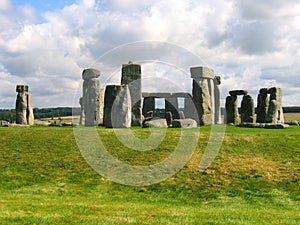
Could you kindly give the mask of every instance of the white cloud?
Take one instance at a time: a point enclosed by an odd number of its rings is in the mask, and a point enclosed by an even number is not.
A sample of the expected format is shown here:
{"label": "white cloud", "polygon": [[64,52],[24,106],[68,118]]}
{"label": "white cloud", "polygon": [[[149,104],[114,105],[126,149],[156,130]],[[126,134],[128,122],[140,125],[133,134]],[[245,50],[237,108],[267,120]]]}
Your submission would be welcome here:
{"label": "white cloud", "polygon": [[1,0],[0,5],[0,11],[5,11],[10,10],[12,6],[10,0]]}

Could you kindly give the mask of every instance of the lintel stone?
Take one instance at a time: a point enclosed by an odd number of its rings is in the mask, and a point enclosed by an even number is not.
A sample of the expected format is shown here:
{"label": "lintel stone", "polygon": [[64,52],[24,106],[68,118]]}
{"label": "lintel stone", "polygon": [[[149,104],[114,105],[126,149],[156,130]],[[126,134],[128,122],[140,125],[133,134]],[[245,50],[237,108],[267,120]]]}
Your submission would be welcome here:
{"label": "lintel stone", "polygon": [[248,91],[244,90],[233,90],[228,93],[232,96],[239,95],[247,95],[248,93]]}
{"label": "lintel stone", "polygon": [[190,68],[191,76],[191,77],[195,79],[199,78],[214,79],[214,70],[207,67],[200,66],[202,67],[194,67]]}

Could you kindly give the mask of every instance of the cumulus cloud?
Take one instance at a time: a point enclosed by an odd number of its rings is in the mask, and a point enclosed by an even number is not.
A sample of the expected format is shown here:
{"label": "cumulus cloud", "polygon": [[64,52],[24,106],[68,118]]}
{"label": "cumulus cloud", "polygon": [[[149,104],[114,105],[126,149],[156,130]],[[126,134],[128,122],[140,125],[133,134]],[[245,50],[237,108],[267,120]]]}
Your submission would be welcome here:
{"label": "cumulus cloud", "polygon": [[[230,89],[248,89],[251,94],[256,95],[260,87],[280,86],[285,89],[284,105],[299,105],[300,93],[299,83],[300,57],[300,18],[299,13],[300,1],[289,1],[276,0],[267,2],[255,0],[236,1],[206,0],[202,1],[192,0],[156,0],[152,1],[124,0],[101,1],[97,0],[78,0],[62,8],[42,13],[32,6],[14,5],[8,0],[1,0],[0,7],[0,81],[5,87],[0,88],[0,95],[6,97],[0,101],[0,108],[13,107],[15,95],[14,91],[16,83],[26,83],[30,85],[30,90],[34,95],[34,103],[36,107],[69,106],[73,104],[74,93],[80,87],[81,71],[88,67],[96,67],[102,71],[101,80],[103,86],[107,83],[119,82],[121,65],[131,60],[143,64],[144,90],[175,91],[182,90],[191,91],[191,80],[188,73],[190,67],[204,65],[214,68],[216,74],[222,76],[222,92],[224,99]],[[178,89],[169,83],[179,85]],[[290,97],[291,89],[293,93],[294,98]]]}

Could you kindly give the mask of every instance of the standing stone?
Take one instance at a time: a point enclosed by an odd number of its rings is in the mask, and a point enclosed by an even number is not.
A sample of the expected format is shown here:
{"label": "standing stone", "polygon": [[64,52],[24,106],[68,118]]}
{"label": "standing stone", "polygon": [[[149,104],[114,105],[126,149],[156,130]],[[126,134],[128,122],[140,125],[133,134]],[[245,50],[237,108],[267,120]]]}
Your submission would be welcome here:
{"label": "standing stone", "polygon": [[22,124],[26,125],[28,124],[27,117],[27,100],[28,85],[17,85],[16,88],[16,92],[18,92],[16,100],[16,123],[18,124]]}
{"label": "standing stone", "polygon": [[27,124],[30,125],[34,125],[34,116],[33,109],[32,98],[32,94],[27,94]]}
{"label": "standing stone", "polygon": [[165,113],[165,118],[168,126],[171,126],[173,121],[172,113],[169,111]]}
{"label": "standing stone", "polygon": [[95,69],[84,69],[82,75],[82,79],[84,80],[83,85],[83,90],[82,103],[84,111],[85,120],[84,122],[85,126],[95,126],[100,124],[100,106],[99,102],[100,96],[100,82],[98,78],[100,75],[100,71],[99,71]]}
{"label": "standing stone", "polygon": [[179,114],[178,101],[177,97],[168,97],[170,98],[165,98],[165,112],[171,112],[173,119],[179,119]]}
{"label": "standing stone", "polygon": [[230,95],[232,96],[227,96],[226,101],[226,107],[225,105],[226,111],[226,118],[225,120],[227,124],[237,124],[239,123],[238,108],[238,103],[237,96],[235,95]]}
{"label": "standing stone", "polygon": [[142,98],[141,81],[141,65],[137,64],[132,64],[134,63],[130,62],[127,64],[123,64],[122,66],[122,70],[121,85],[128,85],[130,93],[131,98],[132,114],[132,126],[141,126],[142,124],[142,109],[141,102]]}
{"label": "standing stone", "polygon": [[197,110],[193,101],[193,99],[191,95],[192,94],[187,94],[184,99],[184,112],[185,118],[190,118],[194,120],[199,124],[199,117],[197,111]]}
{"label": "standing stone", "polygon": [[155,112],[155,98],[153,97],[144,97],[143,106],[142,113],[144,116],[145,118],[147,114],[149,112]]}
{"label": "standing stone", "polygon": [[214,85],[215,85],[214,89],[215,105],[215,122],[216,124],[220,124],[222,123],[221,114],[221,98],[220,89],[219,87],[221,83],[221,77],[219,76],[215,76],[214,81]]}
{"label": "standing stone", "polygon": [[83,104],[83,100],[82,96],[79,100],[79,103],[81,107],[80,119],[79,123],[80,125],[84,125],[85,119],[84,108]]}
{"label": "standing stone", "polygon": [[263,88],[261,89],[260,89],[257,100],[257,115],[256,122],[259,123],[266,123],[266,119],[268,110],[269,103],[268,94],[268,90],[267,88]]}
{"label": "standing stone", "polygon": [[104,94],[104,89],[100,89],[98,104],[99,106],[99,124],[102,125],[104,124],[104,98],[105,92]]}
{"label": "standing stone", "polygon": [[107,128],[128,128],[130,127],[132,123],[131,118],[132,120],[131,109],[131,100],[130,93],[129,89],[127,85],[109,85],[107,86],[106,86],[104,102],[105,102],[104,107],[104,123]]}
{"label": "standing stone", "polygon": [[241,109],[241,122],[244,123],[254,123],[254,113],[255,115],[254,103],[253,98],[249,95],[244,95],[243,100],[242,98]]}
{"label": "standing stone", "polygon": [[270,98],[267,116],[266,118],[266,122],[269,123],[280,124],[284,124],[284,118],[282,106],[282,92],[281,88],[275,87],[268,89],[268,93],[270,94]]}
{"label": "standing stone", "polygon": [[206,67],[195,67],[190,69],[192,78],[193,78],[193,89],[192,91],[194,103],[199,117],[199,124],[202,125],[212,124],[214,122],[214,118],[213,113],[214,111],[212,103],[212,92],[211,94],[212,89],[211,82],[214,78],[214,72],[213,70]]}

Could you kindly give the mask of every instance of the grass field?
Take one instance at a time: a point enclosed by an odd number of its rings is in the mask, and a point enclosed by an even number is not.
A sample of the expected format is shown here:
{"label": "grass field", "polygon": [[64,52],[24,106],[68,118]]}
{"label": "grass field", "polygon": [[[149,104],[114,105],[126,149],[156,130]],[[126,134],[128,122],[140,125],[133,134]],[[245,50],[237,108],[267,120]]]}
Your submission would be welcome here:
{"label": "grass field", "polygon": [[[0,224],[250,224],[300,224],[300,125],[281,130],[255,129],[227,126],[223,144],[215,160],[207,170],[200,172],[198,166],[210,136],[210,126],[200,127],[200,137],[195,152],[185,167],[172,177],[160,183],[149,186],[138,187],[126,186],[112,182],[96,173],[84,160],[77,146],[72,127],[64,127],[0,128]],[[138,152],[119,145],[112,129],[96,128],[103,142],[113,156],[124,162],[135,165],[147,165],[161,161],[172,152],[177,145],[180,135],[180,129],[168,129],[164,140],[159,147],[147,152]],[[133,128],[132,132],[138,137],[144,139],[149,136],[149,129]]]}

